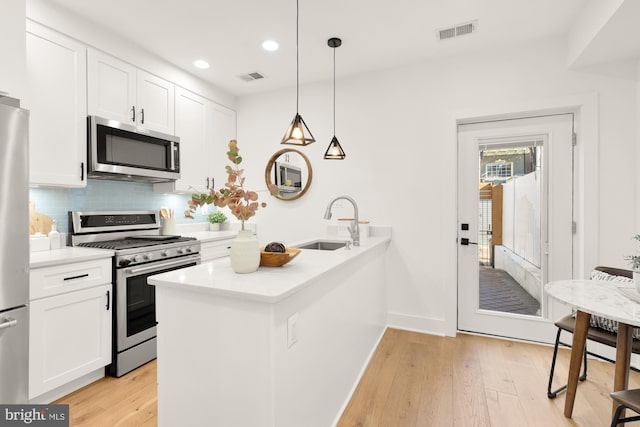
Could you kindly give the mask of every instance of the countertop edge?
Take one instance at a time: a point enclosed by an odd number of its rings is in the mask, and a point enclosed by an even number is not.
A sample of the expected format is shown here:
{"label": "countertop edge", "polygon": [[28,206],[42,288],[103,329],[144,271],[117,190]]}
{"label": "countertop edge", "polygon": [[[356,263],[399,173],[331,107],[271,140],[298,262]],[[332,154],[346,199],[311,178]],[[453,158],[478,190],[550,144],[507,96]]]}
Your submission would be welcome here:
{"label": "countertop edge", "polygon": [[[249,301],[274,304],[279,302],[304,289],[310,285],[316,279],[340,267],[349,262],[355,261],[370,252],[382,246],[388,246],[391,240],[391,236],[383,236],[378,238],[370,245],[359,247],[367,249],[333,263],[321,271],[310,272],[309,276],[302,279],[294,286],[288,288],[277,294],[259,294],[252,292],[239,291],[232,289],[223,289],[212,287],[183,283],[163,278],[163,276],[172,275],[171,272],[149,277],[148,283],[155,286],[181,290],[198,293],[232,298]],[[220,264],[221,260],[215,260],[208,263]],[[258,273],[250,273],[249,276]],[[276,268],[287,268],[285,266]]]}
{"label": "countertop edge", "polygon": [[67,247],[48,251],[31,252],[30,257],[29,268],[34,269],[74,263],[114,257],[114,252],[109,250],[77,247]]}

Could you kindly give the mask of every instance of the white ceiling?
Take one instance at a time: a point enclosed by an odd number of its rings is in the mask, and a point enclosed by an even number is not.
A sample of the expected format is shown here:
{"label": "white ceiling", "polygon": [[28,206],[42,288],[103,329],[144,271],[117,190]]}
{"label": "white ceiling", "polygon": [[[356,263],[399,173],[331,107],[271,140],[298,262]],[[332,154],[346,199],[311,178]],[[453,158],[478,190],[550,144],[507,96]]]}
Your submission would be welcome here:
{"label": "white ceiling", "polygon": [[[424,60],[510,46],[518,46],[533,40],[568,33],[572,23],[590,0],[300,0],[300,81],[307,82],[329,79],[332,75],[333,53],[326,43],[329,37],[340,37],[344,43],[336,52],[338,78],[383,68],[387,68]],[[50,0],[87,20],[98,23],[185,70],[237,96],[295,85],[296,73],[295,39],[296,33],[296,2],[292,0],[123,0],[94,1],[81,0]],[[436,41],[436,29],[478,19],[478,31],[473,35],[440,42]],[[237,76],[257,71],[267,77],[262,80],[245,83]],[[272,38],[281,44],[277,52],[263,51],[261,41]],[[207,70],[196,70],[191,63],[198,58],[207,60],[212,66]]]}

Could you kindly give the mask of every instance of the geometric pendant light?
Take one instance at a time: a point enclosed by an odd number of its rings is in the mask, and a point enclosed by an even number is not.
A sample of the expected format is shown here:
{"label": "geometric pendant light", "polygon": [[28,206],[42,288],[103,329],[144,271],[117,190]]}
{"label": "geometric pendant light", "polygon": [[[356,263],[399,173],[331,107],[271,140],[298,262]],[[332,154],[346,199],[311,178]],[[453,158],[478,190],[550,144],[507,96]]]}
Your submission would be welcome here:
{"label": "geometric pendant light", "polygon": [[339,47],[342,43],[341,39],[337,38],[330,38],[328,41],[328,46],[334,49],[334,55],[333,96],[333,123],[334,135],[324,155],[324,159],[343,160],[346,156],[335,134],[335,103],[336,105],[335,98],[336,100],[335,91],[335,83],[336,79],[335,74],[335,49]]}
{"label": "geometric pendant light", "polygon": [[296,0],[296,114],[293,119],[283,137],[281,144],[286,144],[304,146],[315,142],[314,138],[303,119],[298,112],[299,96],[299,1]]}

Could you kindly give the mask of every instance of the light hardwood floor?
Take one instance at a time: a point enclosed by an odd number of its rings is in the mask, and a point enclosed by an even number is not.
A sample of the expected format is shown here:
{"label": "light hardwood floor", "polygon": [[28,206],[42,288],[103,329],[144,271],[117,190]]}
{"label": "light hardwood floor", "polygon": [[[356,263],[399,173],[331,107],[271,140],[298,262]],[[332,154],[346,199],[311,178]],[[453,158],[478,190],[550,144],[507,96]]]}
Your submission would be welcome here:
{"label": "light hardwood floor", "polygon": [[[564,394],[553,400],[546,398],[546,386],[552,351],[551,347],[471,335],[460,334],[455,338],[433,336],[388,328],[339,423],[338,427],[469,426],[487,427],[540,426],[608,426],[611,418],[611,401],[608,395],[613,383],[613,364],[589,359],[588,379],[579,386],[572,420],[563,417]],[[71,427],[132,426],[155,426],[157,422],[156,365],[154,361],[119,379],[105,378],[55,402],[70,404]],[[557,383],[566,379],[569,350],[560,350],[556,373]],[[631,371],[630,388],[640,388],[640,374]]]}

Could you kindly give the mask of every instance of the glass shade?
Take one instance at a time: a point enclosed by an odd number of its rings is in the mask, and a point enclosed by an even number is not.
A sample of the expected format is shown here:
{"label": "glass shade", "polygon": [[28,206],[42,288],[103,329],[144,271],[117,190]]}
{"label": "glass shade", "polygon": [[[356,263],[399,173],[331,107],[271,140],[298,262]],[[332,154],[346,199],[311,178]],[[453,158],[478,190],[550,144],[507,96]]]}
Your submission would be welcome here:
{"label": "glass shade", "polygon": [[343,160],[346,156],[346,155],[341,146],[336,136],[334,135],[324,155],[324,159],[330,159]]}
{"label": "glass shade", "polygon": [[288,128],[280,144],[285,144],[305,146],[315,142],[314,138],[303,119],[297,112],[294,118]]}

